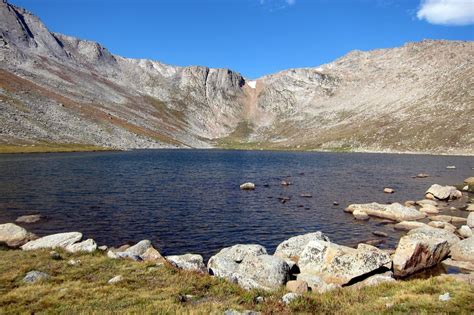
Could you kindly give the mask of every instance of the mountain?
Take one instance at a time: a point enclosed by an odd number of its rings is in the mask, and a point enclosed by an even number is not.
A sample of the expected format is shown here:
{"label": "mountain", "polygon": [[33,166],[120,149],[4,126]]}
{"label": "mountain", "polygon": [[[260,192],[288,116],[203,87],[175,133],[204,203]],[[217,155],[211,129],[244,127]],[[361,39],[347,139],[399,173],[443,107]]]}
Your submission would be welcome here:
{"label": "mountain", "polygon": [[113,54],[98,43],[50,32],[40,19],[29,12],[1,0],[0,5],[0,145],[81,144],[122,149],[139,148],[180,147],[202,148],[206,147],[360,151],[417,152],[474,154],[474,42],[425,40],[398,48],[369,51],[354,51],[331,63],[315,68],[292,69],[250,81],[235,71],[197,66],[185,67],[173,66],[150,60],[125,58]]}

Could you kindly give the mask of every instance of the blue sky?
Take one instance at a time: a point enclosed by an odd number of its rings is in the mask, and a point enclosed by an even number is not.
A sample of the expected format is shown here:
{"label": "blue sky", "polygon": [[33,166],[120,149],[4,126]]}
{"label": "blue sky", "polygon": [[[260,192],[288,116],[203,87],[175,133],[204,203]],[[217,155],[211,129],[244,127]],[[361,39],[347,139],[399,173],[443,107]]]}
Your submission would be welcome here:
{"label": "blue sky", "polygon": [[85,39],[97,41],[109,49],[112,53],[132,58],[146,58],[177,65],[199,65],[228,68],[241,72],[246,78],[255,78],[289,68],[315,66],[329,62],[355,49],[366,50],[400,46],[406,42],[430,39],[474,40],[474,0],[389,0],[160,0],[67,0],[9,0],[14,4],[25,8],[39,16],[50,30]]}

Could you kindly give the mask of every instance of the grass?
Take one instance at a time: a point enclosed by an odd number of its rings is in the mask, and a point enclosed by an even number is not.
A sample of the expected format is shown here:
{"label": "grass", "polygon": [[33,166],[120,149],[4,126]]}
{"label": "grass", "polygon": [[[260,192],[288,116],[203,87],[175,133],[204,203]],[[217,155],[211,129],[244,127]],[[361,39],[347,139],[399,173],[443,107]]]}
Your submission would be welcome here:
{"label": "grass", "polygon": [[92,145],[76,144],[65,144],[43,143],[38,143],[33,146],[29,144],[25,145],[7,144],[0,144],[0,154],[25,153],[41,153],[64,152],[75,152],[98,151],[110,151],[110,148],[101,147]]}
{"label": "grass", "polygon": [[[221,313],[228,309],[245,310],[249,309],[266,313],[337,313],[352,314],[381,313],[449,313],[468,314],[474,312],[474,291],[472,286],[447,278],[433,278],[426,280],[415,280],[360,289],[345,288],[324,294],[309,293],[285,307],[280,301],[284,289],[274,292],[245,291],[236,285],[223,280],[200,274],[178,270],[170,266],[157,266],[152,263],[142,263],[125,260],[111,260],[101,253],[87,254],[70,254],[59,252],[64,259],[56,260],[51,259],[48,250],[29,252],[24,252],[17,250],[0,250],[0,313],[124,313],[191,313],[196,314]],[[22,279],[27,272],[33,270],[39,270],[47,273],[52,277],[48,280],[33,284],[23,284]],[[125,280],[113,285],[106,282],[116,275],[122,275]],[[452,298],[447,302],[440,302],[437,296],[449,291]],[[80,265],[72,266],[67,263],[70,258],[81,261]],[[265,302],[257,303],[257,296],[264,296]],[[193,295],[186,300],[179,298],[186,295]]]}

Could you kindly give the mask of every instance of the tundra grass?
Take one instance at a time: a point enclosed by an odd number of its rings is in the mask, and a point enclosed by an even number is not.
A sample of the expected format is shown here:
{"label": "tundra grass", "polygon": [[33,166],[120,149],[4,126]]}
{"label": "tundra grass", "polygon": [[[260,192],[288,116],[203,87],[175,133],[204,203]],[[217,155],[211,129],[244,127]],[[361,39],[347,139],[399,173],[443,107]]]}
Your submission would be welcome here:
{"label": "tundra grass", "polygon": [[[56,260],[51,258],[48,250],[25,252],[17,250],[0,250],[0,314],[27,313],[97,313],[101,314],[118,313],[191,313],[196,314],[221,313],[228,309],[258,311],[264,313],[326,313],[349,314],[384,313],[443,313],[472,314],[474,310],[474,291],[472,285],[445,277],[400,282],[361,289],[346,288],[322,294],[308,293],[286,306],[279,301],[284,293],[283,289],[273,292],[246,291],[235,285],[224,280],[201,274],[179,270],[171,266],[110,259],[102,253],[76,255],[60,252],[62,259]],[[50,279],[32,284],[26,284],[21,281],[26,273],[32,270],[44,271],[50,275]],[[108,280],[117,275],[123,275],[123,281],[113,284],[107,284]],[[446,302],[439,301],[438,296],[448,291],[452,298]],[[68,265],[70,258],[81,262],[76,265]],[[265,301],[258,303],[257,296],[262,296]]]}
{"label": "tundra grass", "polygon": [[0,154],[25,153],[34,153],[73,152],[103,151],[109,151],[113,149],[91,145],[77,144],[60,144],[42,143],[39,144],[31,145],[18,145],[4,144],[0,144]]}

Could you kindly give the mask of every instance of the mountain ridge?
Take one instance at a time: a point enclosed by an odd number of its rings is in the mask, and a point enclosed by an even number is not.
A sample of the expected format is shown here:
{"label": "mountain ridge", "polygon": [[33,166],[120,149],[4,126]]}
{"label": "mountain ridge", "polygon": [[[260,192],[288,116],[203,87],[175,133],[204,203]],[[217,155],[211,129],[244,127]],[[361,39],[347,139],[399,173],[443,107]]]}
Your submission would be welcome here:
{"label": "mountain ridge", "polygon": [[100,44],[49,31],[39,18],[2,0],[0,4],[0,70],[0,103],[1,113],[0,144],[34,145],[40,143],[75,143],[122,149],[172,147],[325,150],[347,151],[418,152],[464,154],[474,154],[474,97],[472,93],[474,89],[474,42],[431,40],[406,44],[402,47],[367,51],[354,51],[320,67],[288,69],[253,80],[246,79],[239,73],[228,69],[199,66],[174,66],[146,59],[131,59],[112,54]]}

